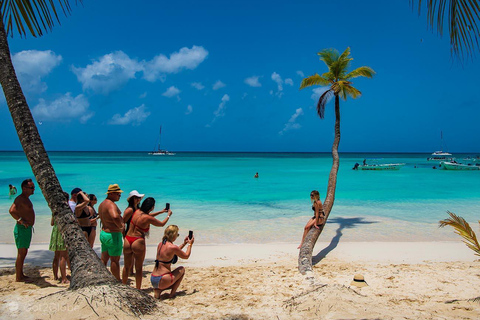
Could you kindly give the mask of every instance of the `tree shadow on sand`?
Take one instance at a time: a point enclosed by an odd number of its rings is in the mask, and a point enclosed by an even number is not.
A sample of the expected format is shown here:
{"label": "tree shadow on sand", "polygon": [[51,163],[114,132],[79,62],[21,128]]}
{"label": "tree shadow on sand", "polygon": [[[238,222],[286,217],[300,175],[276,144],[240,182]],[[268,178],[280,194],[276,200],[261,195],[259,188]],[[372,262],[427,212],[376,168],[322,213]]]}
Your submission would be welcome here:
{"label": "tree shadow on sand", "polygon": [[378,223],[375,221],[365,221],[363,217],[345,218],[340,217],[336,218],[329,219],[327,223],[335,223],[340,224],[336,231],[336,235],[332,239],[329,245],[323,249],[316,255],[312,257],[312,266],[317,264],[328,255],[331,251],[335,249],[340,241],[340,239],[343,235],[342,230],[349,228],[353,228],[359,225]]}

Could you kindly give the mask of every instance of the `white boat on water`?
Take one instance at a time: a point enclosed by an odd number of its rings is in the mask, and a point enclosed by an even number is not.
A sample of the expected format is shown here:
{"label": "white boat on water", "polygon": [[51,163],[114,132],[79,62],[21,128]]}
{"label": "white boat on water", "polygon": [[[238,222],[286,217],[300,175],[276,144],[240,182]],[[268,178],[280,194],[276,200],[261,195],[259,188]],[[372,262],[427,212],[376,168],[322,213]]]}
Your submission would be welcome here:
{"label": "white boat on water", "polygon": [[149,155],[160,156],[170,156],[175,155],[175,153],[167,151],[168,150],[163,150],[160,148],[161,136],[162,130],[162,126],[160,126],[160,129],[159,136],[155,145],[154,151],[148,153]]}
{"label": "white boat on water", "polygon": [[452,161],[454,158],[451,153],[450,153],[443,151],[445,145],[444,142],[443,137],[443,133],[441,130],[441,151],[436,151],[431,154],[431,157],[427,158],[427,161]]}
{"label": "white boat on water", "polygon": [[480,166],[469,164],[464,164],[453,162],[441,162],[441,165],[443,169],[448,170],[480,170]]}
{"label": "white boat on water", "polygon": [[357,169],[364,170],[398,170],[406,164],[404,163],[381,163],[380,164],[379,159],[369,159],[368,162],[371,162],[367,164],[367,159],[365,159],[362,165],[357,164],[352,168],[355,170],[359,170]]}

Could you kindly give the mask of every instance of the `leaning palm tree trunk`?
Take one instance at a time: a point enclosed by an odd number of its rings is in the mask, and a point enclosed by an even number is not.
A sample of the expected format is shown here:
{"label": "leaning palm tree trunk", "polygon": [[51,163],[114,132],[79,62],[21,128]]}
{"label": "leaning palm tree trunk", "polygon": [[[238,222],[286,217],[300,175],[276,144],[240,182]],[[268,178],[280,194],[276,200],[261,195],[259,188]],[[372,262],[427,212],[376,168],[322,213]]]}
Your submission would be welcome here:
{"label": "leaning palm tree trunk", "polygon": [[327,190],[327,194],[324,203],[325,223],[320,226],[319,229],[312,227],[306,236],[306,237],[300,250],[298,261],[298,268],[301,273],[305,274],[312,271],[312,255],[313,249],[319,237],[323,230],[334,203],[338,169],[339,169],[339,159],[338,150],[340,139],[340,115],[339,96],[335,94],[335,135],[332,150],[332,156],[333,160],[332,167],[330,172]]}
{"label": "leaning palm tree trunk", "polygon": [[26,155],[38,184],[53,213],[56,223],[63,234],[68,248],[72,269],[72,275],[71,288],[78,288],[101,283],[106,284],[115,282],[115,278],[108,272],[93,250],[89,246],[72,213],[64,198],[61,187],[44,147],[33,118],[19,83],[12,63],[3,21],[0,21],[0,80],[14,124],[24,151]]}
{"label": "leaning palm tree trunk", "polygon": [[[104,302],[106,297],[111,299],[114,310],[120,309],[138,316],[142,314],[151,312],[156,306],[154,299],[146,293],[121,284],[113,276],[105,267],[88,243],[64,198],[63,192],[50,161],[19,83],[12,63],[4,25],[0,18],[0,83],[3,89],[12,118],[22,146],[38,184],[53,214],[55,220],[64,238],[68,250],[72,268],[71,289],[77,289],[87,299],[88,294],[91,301]],[[73,294],[77,291],[67,291],[64,295]]]}

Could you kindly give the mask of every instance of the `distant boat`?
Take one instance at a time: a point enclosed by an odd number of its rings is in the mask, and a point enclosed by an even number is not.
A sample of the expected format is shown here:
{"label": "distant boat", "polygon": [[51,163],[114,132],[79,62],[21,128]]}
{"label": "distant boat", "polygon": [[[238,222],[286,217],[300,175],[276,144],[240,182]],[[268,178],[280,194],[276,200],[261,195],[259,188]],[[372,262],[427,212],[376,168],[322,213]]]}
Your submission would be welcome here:
{"label": "distant boat", "polygon": [[366,164],[366,158],[363,163],[363,165],[357,165],[357,163],[353,169],[358,170],[356,169],[365,170],[398,170],[403,167],[406,163],[379,163],[379,159],[369,159],[370,164]]}
{"label": "distant boat", "polygon": [[441,151],[436,151],[432,153],[431,157],[427,158],[428,161],[448,161],[446,162],[453,160],[452,154],[447,152],[443,151],[445,145],[444,142],[443,137],[443,133],[441,130]]}
{"label": "distant boat", "polygon": [[175,153],[170,152],[166,150],[162,150],[160,146],[161,144],[161,140],[162,126],[160,126],[160,129],[158,138],[155,144],[154,150],[148,154],[151,155],[160,156],[169,155],[167,156],[175,155]]}
{"label": "distant boat", "polygon": [[464,164],[452,162],[441,162],[441,166],[442,166],[444,170],[480,170],[480,166],[469,164]]}

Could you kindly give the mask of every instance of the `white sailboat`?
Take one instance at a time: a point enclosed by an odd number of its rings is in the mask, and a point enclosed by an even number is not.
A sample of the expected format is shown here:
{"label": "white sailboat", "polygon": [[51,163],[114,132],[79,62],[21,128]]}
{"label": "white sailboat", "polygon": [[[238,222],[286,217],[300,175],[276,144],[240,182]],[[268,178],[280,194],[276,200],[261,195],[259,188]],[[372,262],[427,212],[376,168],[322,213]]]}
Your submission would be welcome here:
{"label": "white sailboat", "polygon": [[160,155],[160,156],[169,155],[167,156],[175,155],[175,153],[170,152],[166,150],[162,150],[160,146],[161,144],[161,140],[162,126],[160,126],[160,129],[158,138],[153,151],[148,154],[157,156]]}
{"label": "white sailboat", "polygon": [[448,161],[446,162],[453,160],[454,158],[451,153],[450,153],[443,151],[445,146],[443,138],[443,133],[441,130],[441,149],[440,151],[436,151],[432,153],[431,157],[427,158],[427,161]]}

